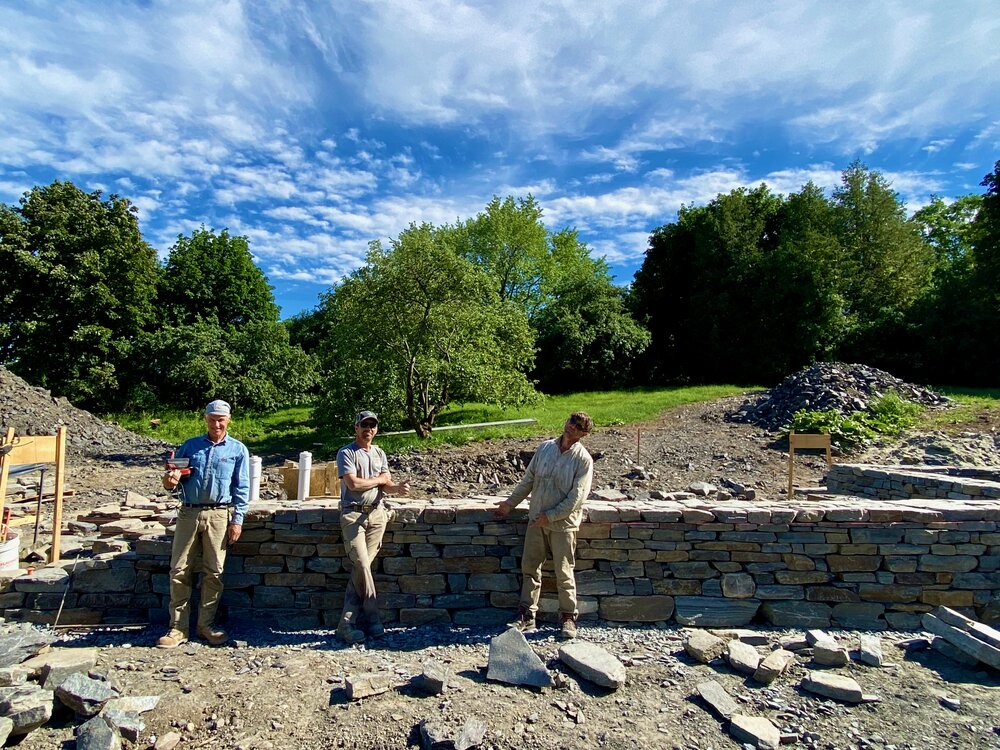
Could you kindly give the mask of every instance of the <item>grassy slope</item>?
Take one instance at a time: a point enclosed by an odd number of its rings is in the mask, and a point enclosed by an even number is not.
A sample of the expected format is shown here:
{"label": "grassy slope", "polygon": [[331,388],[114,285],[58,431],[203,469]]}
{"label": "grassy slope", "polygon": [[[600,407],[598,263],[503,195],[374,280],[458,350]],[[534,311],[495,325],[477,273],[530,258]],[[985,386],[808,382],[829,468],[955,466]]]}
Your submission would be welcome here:
{"label": "grassy slope", "polygon": [[[390,453],[443,445],[461,445],[472,441],[496,438],[550,435],[559,431],[568,414],[574,411],[586,411],[593,417],[598,428],[653,419],[666,410],[684,404],[712,400],[741,393],[746,387],[727,385],[716,385],[581,393],[546,397],[537,405],[505,409],[478,404],[452,405],[437,421],[442,426],[530,418],[537,419],[537,424],[525,426],[505,426],[477,429],[437,431],[425,442],[413,436],[379,436],[378,443]],[[319,461],[331,457],[337,449],[353,438],[352,426],[346,424],[342,429],[316,428],[310,424],[311,407],[301,406],[282,410],[271,415],[235,414],[230,432],[247,443],[253,453],[260,455],[294,455],[303,450],[312,451]],[[200,413],[170,411],[155,414],[115,415],[110,417],[128,429],[176,443],[205,430]],[[161,420],[158,428],[151,427],[150,421],[155,416]]]}

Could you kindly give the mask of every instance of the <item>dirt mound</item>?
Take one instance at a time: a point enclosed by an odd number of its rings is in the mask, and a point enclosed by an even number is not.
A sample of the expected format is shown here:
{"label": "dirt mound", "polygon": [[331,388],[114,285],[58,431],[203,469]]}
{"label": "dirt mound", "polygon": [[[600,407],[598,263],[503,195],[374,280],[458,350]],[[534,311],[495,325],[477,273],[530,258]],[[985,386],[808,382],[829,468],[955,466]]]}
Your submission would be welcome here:
{"label": "dirt mound", "polygon": [[928,389],[904,381],[884,371],[861,364],[848,364],[836,362],[820,362],[789,376],[778,385],[748,400],[728,416],[732,421],[746,422],[772,431],[787,428],[792,422],[794,414],[801,409],[816,411],[836,410],[842,414],[869,410],[872,403],[890,391],[895,391],[905,400],[927,406],[943,406],[949,404],[949,399]]}
{"label": "dirt mound", "polygon": [[987,467],[1000,465],[1000,434],[966,433],[956,435],[939,431],[931,433],[909,434],[900,442],[896,441],[883,445],[878,443],[866,451],[858,460],[866,463],[941,466],[966,466]]}
{"label": "dirt mound", "polygon": [[11,425],[18,435],[54,435],[59,426],[66,425],[68,441],[67,449],[70,454],[94,457],[119,457],[163,451],[168,444],[129,431],[74,406],[64,397],[55,397],[47,390],[33,386],[5,368],[0,366],[0,427],[4,432]]}

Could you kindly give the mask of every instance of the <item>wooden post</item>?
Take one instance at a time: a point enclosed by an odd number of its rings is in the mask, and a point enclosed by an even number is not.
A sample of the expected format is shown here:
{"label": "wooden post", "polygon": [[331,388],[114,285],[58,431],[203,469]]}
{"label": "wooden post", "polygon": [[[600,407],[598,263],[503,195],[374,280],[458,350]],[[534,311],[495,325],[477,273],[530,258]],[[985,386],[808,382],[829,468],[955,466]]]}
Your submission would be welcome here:
{"label": "wooden post", "polygon": [[793,429],[789,434],[788,484],[788,495],[790,500],[793,495],[794,456],[796,448],[803,449],[825,449],[828,469],[832,466],[832,453],[831,438],[828,433],[813,434],[809,433],[795,433]]}
{"label": "wooden post", "polygon": [[53,527],[53,535],[49,562],[55,562],[60,559],[61,533],[65,471],[65,456],[67,428],[61,425],[57,432],[55,446],[55,458],[56,466],[54,496]]}
{"label": "wooden post", "polygon": [[[0,517],[2,517],[5,505],[7,485],[8,481],[8,474],[11,462],[8,458],[9,454],[5,455],[0,454]],[[0,447],[4,447],[13,443],[14,435],[14,428],[9,426],[4,436],[0,441]]]}

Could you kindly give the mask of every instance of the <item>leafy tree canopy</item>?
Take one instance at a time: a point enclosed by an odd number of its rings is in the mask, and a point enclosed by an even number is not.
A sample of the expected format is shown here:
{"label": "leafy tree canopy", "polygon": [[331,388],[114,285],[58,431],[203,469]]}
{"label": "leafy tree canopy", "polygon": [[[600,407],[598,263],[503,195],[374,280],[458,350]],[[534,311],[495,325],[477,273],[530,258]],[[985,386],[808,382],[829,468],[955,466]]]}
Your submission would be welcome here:
{"label": "leafy tree canopy", "polygon": [[536,395],[525,375],[533,360],[533,338],[525,313],[509,300],[501,300],[490,276],[456,252],[460,228],[413,224],[386,248],[376,241],[371,244],[366,263],[325,296],[321,305],[328,335],[323,344],[323,365],[328,374],[323,385],[324,398],[315,412],[324,424],[348,426],[359,409],[370,408],[378,412],[385,428],[409,425],[422,436],[428,436],[439,413],[451,401],[477,401],[499,404],[524,403]]}
{"label": "leafy tree canopy", "polygon": [[279,311],[274,301],[272,291],[263,272],[255,265],[245,237],[233,237],[225,230],[219,233],[203,227],[189,237],[181,236],[170,250],[160,279],[160,296],[164,319],[171,324],[189,324],[200,320],[218,323],[223,326],[240,325],[253,321],[277,322]]}
{"label": "leafy tree canopy", "polygon": [[70,182],[56,181],[45,187],[36,187],[23,196],[18,207],[2,207],[0,217],[0,361],[28,381],[47,388],[90,409],[106,409],[120,407],[136,337],[155,317],[157,265],[156,253],[141,237],[134,207],[125,199],[113,194],[104,199],[100,191],[85,193]]}

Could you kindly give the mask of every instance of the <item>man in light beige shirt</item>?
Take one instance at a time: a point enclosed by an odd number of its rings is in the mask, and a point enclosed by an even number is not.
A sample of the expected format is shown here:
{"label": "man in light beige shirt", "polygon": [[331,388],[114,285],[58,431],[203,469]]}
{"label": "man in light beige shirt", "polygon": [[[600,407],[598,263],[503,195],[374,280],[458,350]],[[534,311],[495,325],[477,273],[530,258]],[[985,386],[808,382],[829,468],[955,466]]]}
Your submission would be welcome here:
{"label": "man in light beige shirt", "polygon": [[562,637],[570,638],[576,637],[577,601],[574,571],[576,538],[582,519],[582,504],[590,493],[593,473],[593,459],[579,441],[593,430],[593,421],[585,412],[575,412],[567,419],[561,437],[543,442],[531,460],[524,476],[514,489],[508,499],[498,504],[495,514],[498,519],[503,519],[530,494],[528,527],[526,531],[522,561],[523,583],[516,626],[523,630],[533,630],[541,591],[541,569],[547,557],[551,556],[554,564],[558,593]]}

